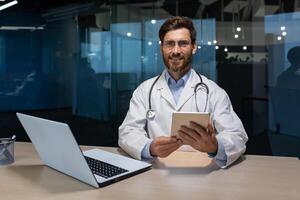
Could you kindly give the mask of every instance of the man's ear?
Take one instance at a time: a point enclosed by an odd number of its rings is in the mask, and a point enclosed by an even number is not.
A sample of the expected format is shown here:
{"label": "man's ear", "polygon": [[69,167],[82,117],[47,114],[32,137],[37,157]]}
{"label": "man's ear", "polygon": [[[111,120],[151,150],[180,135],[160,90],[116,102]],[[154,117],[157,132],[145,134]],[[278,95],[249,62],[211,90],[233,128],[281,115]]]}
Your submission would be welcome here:
{"label": "man's ear", "polygon": [[197,51],[197,44],[196,41],[193,45],[192,55],[193,53],[194,55]]}

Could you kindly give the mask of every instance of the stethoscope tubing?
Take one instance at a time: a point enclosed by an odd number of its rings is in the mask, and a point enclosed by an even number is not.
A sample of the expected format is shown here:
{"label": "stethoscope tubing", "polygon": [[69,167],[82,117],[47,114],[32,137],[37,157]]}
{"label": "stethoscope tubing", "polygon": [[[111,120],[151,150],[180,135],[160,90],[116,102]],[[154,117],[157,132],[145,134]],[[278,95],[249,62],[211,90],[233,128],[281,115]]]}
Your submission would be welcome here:
{"label": "stethoscope tubing", "polygon": [[[199,112],[199,109],[197,103],[197,91],[198,87],[203,86],[205,88],[206,92],[206,101],[204,111],[205,112],[207,108],[208,98],[209,93],[209,89],[207,85],[203,82],[201,75],[197,72],[196,72],[200,80],[200,82],[195,85],[194,89],[195,101],[197,112]],[[151,98],[153,89],[155,85],[161,76],[163,74],[161,73],[155,80],[152,84],[150,88],[148,100],[149,106],[149,108],[146,114],[146,118],[149,119],[151,119],[155,117],[155,112],[156,111],[152,110]]]}
{"label": "stethoscope tubing", "polygon": [[149,105],[149,109],[150,111],[152,107],[151,104],[151,97],[153,89],[154,86],[161,76],[162,74],[161,72],[160,74],[155,80],[151,86],[149,93],[148,101]]}

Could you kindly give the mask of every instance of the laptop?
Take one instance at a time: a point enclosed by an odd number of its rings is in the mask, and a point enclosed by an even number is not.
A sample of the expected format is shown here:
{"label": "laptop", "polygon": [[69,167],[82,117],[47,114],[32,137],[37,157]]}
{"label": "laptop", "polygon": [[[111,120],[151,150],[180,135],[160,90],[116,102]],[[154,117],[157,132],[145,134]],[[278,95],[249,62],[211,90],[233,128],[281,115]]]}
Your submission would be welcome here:
{"label": "laptop", "polygon": [[32,116],[20,113],[17,113],[17,116],[20,121],[38,153],[43,163],[51,168],[75,178],[81,181],[97,188],[102,187],[137,174],[145,171],[151,168],[151,164],[124,156],[115,154],[99,149],[93,149],[82,152],[73,135],[68,125],[64,123],[53,121]]}

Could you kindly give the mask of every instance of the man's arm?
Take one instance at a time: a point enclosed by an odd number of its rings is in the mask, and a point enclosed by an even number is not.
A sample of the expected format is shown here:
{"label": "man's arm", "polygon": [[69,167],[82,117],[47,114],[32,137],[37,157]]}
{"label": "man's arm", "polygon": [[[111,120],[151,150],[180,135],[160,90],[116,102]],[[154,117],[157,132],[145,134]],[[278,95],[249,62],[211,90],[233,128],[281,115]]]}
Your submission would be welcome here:
{"label": "man's arm", "polygon": [[134,92],[132,97],[130,101],[129,109],[125,118],[123,122],[119,128],[119,138],[118,142],[120,147],[134,158],[141,160],[141,153],[147,143],[153,141],[147,137],[147,134],[145,129],[147,121],[146,116],[146,110],[147,110],[145,94],[144,95],[143,89],[145,82],[134,91]]}
{"label": "man's arm", "polygon": [[[245,152],[246,148],[246,143],[248,139],[246,132],[241,121],[234,111],[231,103],[229,97],[225,91],[217,86],[217,92],[214,92],[212,98],[214,100],[212,110],[212,122],[215,130],[218,143],[221,148],[224,148],[224,152],[219,152],[214,158],[219,166],[223,168],[227,167],[235,161]],[[224,161],[222,154],[225,155],[226,161]]]}
{"label": "man's arm", "polygon": [[242,124],[240,120],[235,113],[230,102],[229,98],[224,90],[219,89],[217,94],[213,94],[211,105],[212,109],[210,110],[212,114],[212,119],[215,126],[215,130],[211,124],[207,127],[203,127],[195,122],[191,122],[189,126],[182,126],[179,132],[179,136],[183,141],[184,145],[185,144],[191,145],[195,149],[204,152],[208,153],[210,157],[213,157],[218,165],[223,168],[228,166],[240,157],[241,154],[245,152],[246,147],[245,144],[248,139]]}
{"label": "man's arm", "polygon": [[119,146],[129,154],[133,157],[137,159],[156,157],[165,157],[167,156],[179,148],[182,144],[180,140],[178,140],[174,137],[158,137],[149,139],[147,136],[146,127],[147,120],[146,117],[146,113],[148,109],[148,91],[146,91],[148,87],[144,85],[149,83],[145,82],[135,90],[131,99],[129,109],[127,114],[122,124],[119,128]]}

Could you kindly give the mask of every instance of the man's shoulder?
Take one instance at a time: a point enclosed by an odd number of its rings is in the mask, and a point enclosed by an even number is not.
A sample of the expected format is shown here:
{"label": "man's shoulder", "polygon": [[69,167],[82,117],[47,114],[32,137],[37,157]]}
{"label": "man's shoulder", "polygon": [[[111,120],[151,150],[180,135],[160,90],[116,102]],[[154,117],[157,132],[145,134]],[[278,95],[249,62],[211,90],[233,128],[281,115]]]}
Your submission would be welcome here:
{"label": "man's shoulder", "polygon": [[139,92],[144,91],[149,91],[151,86],[153,85],[155,80],[157,79],[159,75],[156,76],[148,79],[147,79],[141,82],[138,86],[135,91],[141,91]]}
{"label": "man's shoulder", "polygon": [[156,76],[148,79],[147,79],[143,81],[142,82],[139,86],[140,87],[142,87],[151,86],[158,77],[159,75]]}
{"label": "man's shoulder", "polygon": [[227,95],[226,91],[215,82],[212,80],[208,78],[204,75],[201,74],[201,76],[203,83],[207,85],[209,89],[209,95],[219,95],[224,96],[222,95]]}
{"label": "man's shoulder", "polygon": [[207,84],[208,87],[214,89],[222,89],[218,84],[204,75],[201,74],[201,76],[203,83]]}

